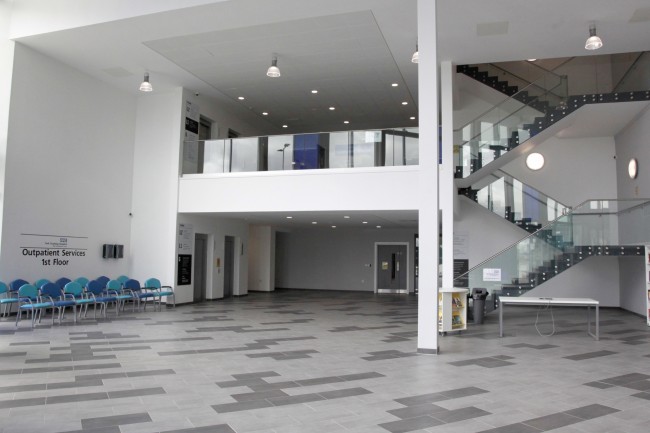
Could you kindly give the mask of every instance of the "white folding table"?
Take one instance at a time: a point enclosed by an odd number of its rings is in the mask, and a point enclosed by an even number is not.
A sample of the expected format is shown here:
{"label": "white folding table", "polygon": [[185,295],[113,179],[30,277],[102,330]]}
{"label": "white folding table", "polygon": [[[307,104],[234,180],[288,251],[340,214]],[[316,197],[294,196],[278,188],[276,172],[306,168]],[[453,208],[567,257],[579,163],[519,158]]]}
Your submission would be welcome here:
{"label": "white folding table", "polygon": [[[523,305],[546,306],[552,307],[557,306],[582,307],[587,307],[587,333],[596,340],[599,340],[599,301],[587,298],[561,298],[539,297],[511,297],[501,296],[499,299],[499,336],[503,338],[503,313],[505,304],[514,305]],[[595,307],[595,334],[591,330],[591,308]]]}

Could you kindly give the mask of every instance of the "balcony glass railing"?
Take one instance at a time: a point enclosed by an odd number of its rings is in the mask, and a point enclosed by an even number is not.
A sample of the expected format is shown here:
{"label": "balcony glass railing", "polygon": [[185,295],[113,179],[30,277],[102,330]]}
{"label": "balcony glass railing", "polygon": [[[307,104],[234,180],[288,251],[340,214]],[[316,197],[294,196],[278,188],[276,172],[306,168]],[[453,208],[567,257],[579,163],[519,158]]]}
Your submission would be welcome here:
{"label": "balcony glass railing", "polygon": [[182,174],[209,173],[223,173],[292,170],[365,167],[401,166],[418,165],[418,128],[401,128],[397,129],[350,131],[323,133],[223,139],[199,141],[188,141],[184,143]]}
{"label": "balcony glass railing", "polygon": [[454,280],[454,286],[474,288],[478,287],[487,288],[490,295],[496,306],[496,296],[517,296],[523,294],[582,260],[593,255],[615,255],[634,254],[636,247],[650,241],[650,225],[647,220],[650,213],[650,199],[640,199],[638,200],[589,200],[566,212],[539,230],[474,267]]}

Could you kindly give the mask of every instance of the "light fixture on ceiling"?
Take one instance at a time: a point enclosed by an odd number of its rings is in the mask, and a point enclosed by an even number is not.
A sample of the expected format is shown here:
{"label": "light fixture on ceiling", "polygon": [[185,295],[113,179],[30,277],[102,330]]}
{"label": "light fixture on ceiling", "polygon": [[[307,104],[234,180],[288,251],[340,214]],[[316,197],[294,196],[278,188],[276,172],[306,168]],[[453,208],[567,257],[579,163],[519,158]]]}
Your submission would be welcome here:
{"label": "light fixture on ceiling", "polygon": [[281,74],[280,70],[277,66],[277,56],[274,55],[272,60],[272,64],[268,69],[266,73],[268,77],[276,78],[281,76]]}
{"label": "light fixture on ceiling", "polygon": [[603,45],[601,38],[596,35],[596,26],[592,23],[589,28],[589,32],[590,36],[586,41],[585,48],[587,50],[596,50],[602,47]]}
{"label": "light fixture on ceiling", "polygon": [[149,81],[149,73],[145,71],[144,76],[144,80],[140,85],[139,90],[143,92],[152,92],[153,88]]}
{"label": "light fixture on ceiling", "polygon": [[631,158],[628,165],[628,174],[631,180],[632,179],[636,179],[636,178],[638,174],[638,162],[636,158]]}
{"label": "light fixture on ceiling", "polygon": [[413,63],[419,63],[419,50],[417,42],[416,44],[416,49],[412,56],[411,61]]}
{"label": "light fixture on ceiling", "polygon": [[263,117],[264,116],[268,116],[269,113],[267,112],[262,112]]}
{"label": "light fixture on ceiling", "polygon": [[532,58],[531,59],[527,59],[528,62],[534,62],[538,59]]}
{"label": "light fixture on ceiling", "polygon": [[329,107],[330,112],[331,111],[335,111],[333,110],[337,109],[333,106]]}
{"label": "light fixture on ceiling", "polygon": [[534,152],[529,154],[526,159],[526,166],[531,170],[535,171],[539,170],[544,166],[545,162],[544,156],[542,154]]}

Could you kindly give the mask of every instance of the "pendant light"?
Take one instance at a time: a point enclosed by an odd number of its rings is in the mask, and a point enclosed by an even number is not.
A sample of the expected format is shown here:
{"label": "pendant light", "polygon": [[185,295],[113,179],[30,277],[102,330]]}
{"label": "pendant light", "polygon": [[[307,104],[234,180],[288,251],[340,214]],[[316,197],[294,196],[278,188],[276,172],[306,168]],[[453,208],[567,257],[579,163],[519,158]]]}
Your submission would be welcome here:
{"label": "pendant light", "polygon": [[419,63],[419,50],[417,42],[416,44],[416,50],[413,54],[411,60],[412,63]]}
{"label": "pendant light", "polygon": [[149,81],[149,73],[145,71],[144,76],[144,80],[140,85],[139,90],[143,92],[152,92],[153,88]]}
{"label": "pendant light", "polygon": [[601,38],[596,35],[596,29],[595,24],[591,24],[589,30],[590,37],[586,40],[585,49],[588,50],[596,50],[602,47],[603,45]]}
{"label": "pendant light", "polygon": [[280,69],[277,66],[277,56],[273,56],[272,63],[272,64],[268,69],[266,73],[267,76],[274,78],[280,77],[281,75]]}

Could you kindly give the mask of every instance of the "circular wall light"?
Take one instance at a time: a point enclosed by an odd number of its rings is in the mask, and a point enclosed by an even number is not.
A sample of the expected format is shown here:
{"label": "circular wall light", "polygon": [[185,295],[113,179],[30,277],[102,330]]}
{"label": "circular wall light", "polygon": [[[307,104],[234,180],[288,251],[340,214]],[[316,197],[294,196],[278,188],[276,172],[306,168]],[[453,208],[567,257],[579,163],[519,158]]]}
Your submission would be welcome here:
{"label": "circular wall light", "polygon": [[536,171],[540,169],[544,166],[545,161],[543,156],[539,153],[531,153],[527,156],[526,161],[526,166],[531,170]]}
{"label": "circular wall light", "polygon": [[628,174],[631,179],[635,179],[637,177],[638,173],[638,162],[636,158],[631,158],[628,165]]}

